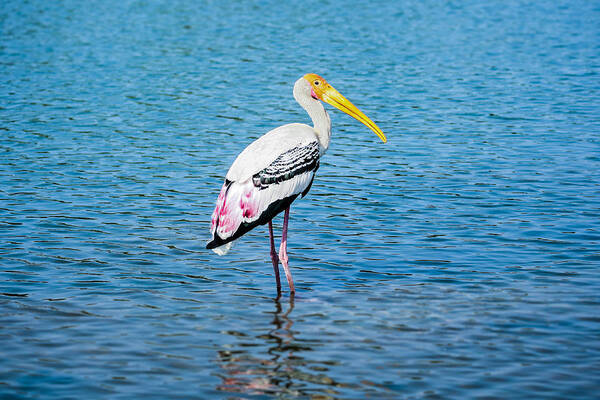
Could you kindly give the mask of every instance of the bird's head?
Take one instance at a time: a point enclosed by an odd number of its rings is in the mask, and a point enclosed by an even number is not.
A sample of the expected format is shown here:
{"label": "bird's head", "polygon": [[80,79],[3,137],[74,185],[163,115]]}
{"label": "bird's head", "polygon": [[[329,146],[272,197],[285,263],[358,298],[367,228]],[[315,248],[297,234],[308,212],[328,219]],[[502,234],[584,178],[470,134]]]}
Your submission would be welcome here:
{"label": "bird's head", "polygon": [[316,100],[321,100],[331,105],[353,117],[368,127],[385,143],[387,140],[385,136],[379,127],[347,99],[328,83],[327,81],[317,74],[310,73],[302,77],[309,83],[311,90],[311,97]]}

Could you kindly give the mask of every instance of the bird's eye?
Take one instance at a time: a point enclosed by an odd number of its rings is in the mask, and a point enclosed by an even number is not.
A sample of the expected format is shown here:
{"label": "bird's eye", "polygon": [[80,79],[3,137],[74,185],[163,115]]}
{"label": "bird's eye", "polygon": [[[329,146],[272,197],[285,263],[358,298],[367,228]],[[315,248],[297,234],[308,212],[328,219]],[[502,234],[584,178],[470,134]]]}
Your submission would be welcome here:
{"label": "bird's eye", "polygon": [[320,83],[319,81],[314,81],[314,85],[318,86]]}

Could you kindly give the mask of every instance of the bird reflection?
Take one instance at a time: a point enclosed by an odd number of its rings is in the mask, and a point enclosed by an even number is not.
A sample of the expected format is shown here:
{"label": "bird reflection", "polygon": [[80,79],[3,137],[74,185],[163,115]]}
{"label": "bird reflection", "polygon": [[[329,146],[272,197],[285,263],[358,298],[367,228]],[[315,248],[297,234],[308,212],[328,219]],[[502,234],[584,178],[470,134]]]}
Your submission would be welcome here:
{"label": "bird reflection", "polygon": [[[238,332],[226,332],[236,338],[236,342],[228,349],[218,351],[218,360],[224,372],[220,376],[222,381],[216,388],[221,391],[250,394],[271,394],[283,393],[291,395],[305,395],[323,391],[313,385],[339,385],[323,373],[328,369],[320,363],[308,361],[303,355],[312,351],[311,344],[295,337],[300,334],[292,329],[294,321],[290,316],[294,308],[294,298],[293,293],[289,300],[289,304],[282,303],[282,299],[278,296],[274,301],[275,310],[268,330],[264,333],[255,336],[251,336]],[[313,370],[319,370],[318,374],[308,372]],[[335,390],[327,389],[328,393],[335,393]]]}

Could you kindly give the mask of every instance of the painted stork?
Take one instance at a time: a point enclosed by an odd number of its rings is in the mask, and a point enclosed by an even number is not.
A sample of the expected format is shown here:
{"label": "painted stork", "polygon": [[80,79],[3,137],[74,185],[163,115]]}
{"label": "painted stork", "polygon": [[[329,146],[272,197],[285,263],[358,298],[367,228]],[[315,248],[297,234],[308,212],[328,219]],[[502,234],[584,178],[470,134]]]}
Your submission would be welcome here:
{"label": "painted stork", "polygon": [[[294,98],[304,108],[311,118],[314,126],[296,123],[284,125],[272,130],[253,142],[240,153],[228,171],[216,203],[211,222],[212,240],[205,246],[220,255],[226,254],[230,249],[232,242],[259,225],[269,224],[271,257],[279,294],[281,289],[278,264],[280,259],[292,294],[295,290],[292,277],[288,266],[287,243],[287,234],[290,205],[300,195],[305,196],[310,189],[321,158],[329,147],[331,132],[331,119],[320,101],[326,102],[353,117],[367,126],[385,143],[387,139],[378,126],[320,76],[315,74],[307,74],[296,81],[293,91]],[[272,223],[272,219],[282,211],[285,211],[279,255],[275,250]]]}

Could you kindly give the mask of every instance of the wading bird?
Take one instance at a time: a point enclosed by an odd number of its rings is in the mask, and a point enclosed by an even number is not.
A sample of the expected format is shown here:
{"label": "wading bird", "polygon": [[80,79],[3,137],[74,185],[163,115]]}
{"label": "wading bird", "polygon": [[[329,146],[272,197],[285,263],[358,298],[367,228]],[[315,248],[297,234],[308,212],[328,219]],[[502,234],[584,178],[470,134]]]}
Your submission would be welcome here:
{"label": "wading bird", "polygon": [[[315,74],[307,74],[295,82],[293,93],[296,100],[311,117],[314,127],[304,124],[294,123],[281,126],[270,131],[253,142],[240,153],[228,171],[216,203],[216,207],[212,215],[211,228],[212,240],[205,246],[220,255],[226,254],[235,240],[257,226],[269,223],[270,251],[279,294],[281,288],[278,264],[280,259],[292,294],[295,290],[288,263],[287,246],[287,234],[290,204],[300,195],[305,196],[310,189],[321,158],[329,146],[331,134],[331,119],[320,101],[326,102],[353,117],[367,126],[385,143],[387,139],[378,126],[321,77]],[[279,255],[275,250],[272,223],[272,219],[282,211],[285,211]]]}

